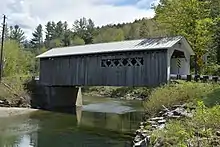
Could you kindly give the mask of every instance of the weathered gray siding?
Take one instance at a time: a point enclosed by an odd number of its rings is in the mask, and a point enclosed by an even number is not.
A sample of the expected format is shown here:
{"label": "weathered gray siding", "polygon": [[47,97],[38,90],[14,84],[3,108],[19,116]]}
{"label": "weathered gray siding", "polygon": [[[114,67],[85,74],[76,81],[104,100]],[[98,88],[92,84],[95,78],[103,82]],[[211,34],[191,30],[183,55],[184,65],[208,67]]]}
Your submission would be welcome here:
{"label": "weathered gray siding", "polygon": [[[110,86],[156,86],[163,83],[167,83],[167,50],[149,50],[142,52],[118,53],[92,55],[78,56],[71,56],[52,58],[42,58],[40,62],[40,81],[42,84],[49,85],[65,86],[72,85],[90,85],[97,86],[101,85]],[[101,61],[106,59],[110,59],[133,58],[139,58],[137,57],[143,58],[143,65],[137,66],[102,67]]]}

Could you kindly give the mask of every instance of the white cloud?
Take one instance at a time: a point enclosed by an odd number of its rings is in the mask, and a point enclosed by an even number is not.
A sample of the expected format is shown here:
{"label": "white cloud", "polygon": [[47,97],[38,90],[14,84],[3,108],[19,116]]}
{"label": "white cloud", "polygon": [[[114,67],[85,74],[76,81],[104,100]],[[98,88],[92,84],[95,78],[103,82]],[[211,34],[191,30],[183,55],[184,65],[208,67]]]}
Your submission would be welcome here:
{"label": "white cloud", "polygon": [[6,14],[8,18],[7,22],[11,25],[15,25],[16,24],[20,25],[27,35],[30,37],[32,32],[39,23],[45,25],[47,21],[60,21],[58,20],[66,21],[71,25],[75,20],[83,17],[90,18],[95,22],[96,26],[107,25],[105,24],[114,23],[131,22],[135,20],[135,19],[139,19],[145,17],[152,17],[154,14],[153,10],[141,9],[136,5],[131,5],[117,6],[113,5],[114,0],[54,0],[8,0],[6,1],[0,0],[1,6],[0,13]]}
{"label": "white cloud", "polygon": [[158,4],[160,0],[139,0],[136,5],[137,5],[138,8],[150,8],[153,4],[156,5]]}

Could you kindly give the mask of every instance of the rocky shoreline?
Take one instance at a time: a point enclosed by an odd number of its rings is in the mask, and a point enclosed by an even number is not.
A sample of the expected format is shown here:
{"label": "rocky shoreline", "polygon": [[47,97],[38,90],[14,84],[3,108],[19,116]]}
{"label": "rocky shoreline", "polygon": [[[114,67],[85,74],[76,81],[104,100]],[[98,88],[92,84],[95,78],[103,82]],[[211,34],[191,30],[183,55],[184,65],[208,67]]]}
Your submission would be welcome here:
{"label": "rocky shoreline", "polygon": [[169,109],[164,106],[161,107],[163,107],[162,111],[160,111],[157,117],[150,118],[140,123],[139,129],[136,130],[135,136],[133,140],[133,147],[146,147],[150,146],[157,147],[163,146],[163,142],[159,137],[157,140],[154,144],[152,144],[151,139],[151,135],[152,131],[159,129],[164,129],[166,126],[166,124],[169,120],[174,119],[180,119],[186,117],[190,118],[194,116],[193,115],[195,108],[193,107],[189,107],[185,104],[183,105],[176,105]]}
{"label": "rocky shoreline", "polygon": [[0,102],[0,107],[15,107],[24,108],[28,108],[32,107],[30,105],[30,99],[28,95],[24,95],[26,96],[17,96],[13,98],[9,99],[11,98],[8,99],[4,98],[6,99],[1,99]]}

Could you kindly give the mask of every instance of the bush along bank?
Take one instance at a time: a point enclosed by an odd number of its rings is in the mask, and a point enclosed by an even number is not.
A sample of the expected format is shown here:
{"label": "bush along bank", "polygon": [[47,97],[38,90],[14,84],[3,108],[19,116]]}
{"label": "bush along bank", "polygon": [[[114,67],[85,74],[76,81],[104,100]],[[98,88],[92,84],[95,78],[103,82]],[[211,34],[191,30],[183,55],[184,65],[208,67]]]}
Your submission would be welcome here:
{"label": "bush along bank", "polygon": [[152,89],[144,87],[123,87],[105,86],[95,86],[93,87],[84,87],[83,90],[84,95],[91,96],[109,97],[114,98],[130,100],[143,100],[147,98],[152,90]]}
{"label": "bush along bank", "polygon": [[24,89],[24,84],[28,78],[27,77],[23,78],[17,77],[6,77],[8,78],[3,78],[2,82],[0,84],[0,107],[30,107],[30,98],[26,91]]}
{"label": "bush along bank", "polygon": [[[147,112],[145,121],[141,122],[139,128],[136,132],[133,142],[133,147],[146,147],[150,146],[157,147],[162,146],[167,147],[174,146],[187,147],[200,146],[198,147],[220,146],[220,106],[218,105],[220,101],[220,86],[212,84],[190,83],[182,83],[174,85],[169,85],[162,87],[158,88],[154,91],[152,93],[149,98],[146,102],[145,107]],[[163,95],[169,95],[171,97],[164,98]],[[166,92],[165,94],[161,93]],[[149,111],[152,110],[152,113]]]}

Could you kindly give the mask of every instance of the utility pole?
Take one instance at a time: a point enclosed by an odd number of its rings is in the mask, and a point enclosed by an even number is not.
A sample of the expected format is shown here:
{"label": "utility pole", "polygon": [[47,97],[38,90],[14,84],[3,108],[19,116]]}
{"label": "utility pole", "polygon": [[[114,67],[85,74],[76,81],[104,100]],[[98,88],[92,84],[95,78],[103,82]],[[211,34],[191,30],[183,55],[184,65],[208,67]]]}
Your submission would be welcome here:
{"label": "utility pole", "polygon": [[1,45],[1,49],[0,64],[0,84],[2,80],[3,70],[3,53],[4,41],[5,29],[6,23],[5,25],[6,21],[6,17],[7,16],[3,15],[3,25],[2,36]]}

